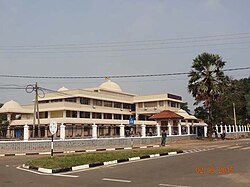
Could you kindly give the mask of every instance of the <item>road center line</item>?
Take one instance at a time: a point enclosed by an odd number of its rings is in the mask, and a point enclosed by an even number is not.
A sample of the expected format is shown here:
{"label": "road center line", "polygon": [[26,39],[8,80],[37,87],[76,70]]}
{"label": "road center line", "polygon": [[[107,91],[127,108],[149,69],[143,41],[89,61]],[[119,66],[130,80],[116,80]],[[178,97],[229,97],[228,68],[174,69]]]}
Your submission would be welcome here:
{"label": "road center line", "polygon": [[159,186],[163,186],[172,187],[192,187],[190,186],[184,186],[180,185],[166,184],[159,184]]}
{"label": "road center line", "polygon": [[101,179],[104,181],[120,182],[125,183],[129,183],[132,181],[126,180],[114,179],[106,178]]}

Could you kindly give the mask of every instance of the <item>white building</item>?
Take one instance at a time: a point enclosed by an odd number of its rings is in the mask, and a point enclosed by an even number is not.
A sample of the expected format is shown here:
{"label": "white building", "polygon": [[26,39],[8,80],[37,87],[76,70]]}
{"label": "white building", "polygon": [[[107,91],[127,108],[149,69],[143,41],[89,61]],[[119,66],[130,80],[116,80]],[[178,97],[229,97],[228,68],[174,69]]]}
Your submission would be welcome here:
{"label": "white building", "polygon": [[[157,130],[156,125],[158,124],[168,131],[170,135],[180,135],[197,133],[193,126],[204,126],[204,124],[198,123],[196,118],[188,114],[183,110],[180,109],[180,104],[183,102],[180,96],[167,93],[161,94],[140,96],[124,92],[122,90],[118,84],[110,80],[108,80],[96,88],[70,90],[64,87],[60,88],[57,92],[46,93],[45,97],[38,100],[39,106],[39,117],[41,133],[41,138],[47,138],[49,135],[48,127],[51,121],[56,121],[58,125],[62,124],[66,125],[66,137],[89,137],[93,136],[92,131],[92,124],[97,125],[97,137],[111,137],[120,136],[120,128],[122,123],[125,127],[125,135],[133,134],[134,136],[142,134],[142,129],[145,125],[145,131],[146,135],[157,135]],[[9,101],[0,108],[0,113],[6,113],[10,124],[10,128],[7,134],[11,137],[21,136],[25,124],[29,125],[30,133],[30,137],[38,135],[38,128],[33,128],[34,109],[34,105],[21,105],[14,101]],[[161,118],[153,118],[152,115],[159,113],[165,111],[170,111],[180,117],[171,118],[167,114]],[[60,136],[60,127],[57,135]],[[15,127],[16,131],[11,131]],[[35,123],[37,124],[37,119]]]}

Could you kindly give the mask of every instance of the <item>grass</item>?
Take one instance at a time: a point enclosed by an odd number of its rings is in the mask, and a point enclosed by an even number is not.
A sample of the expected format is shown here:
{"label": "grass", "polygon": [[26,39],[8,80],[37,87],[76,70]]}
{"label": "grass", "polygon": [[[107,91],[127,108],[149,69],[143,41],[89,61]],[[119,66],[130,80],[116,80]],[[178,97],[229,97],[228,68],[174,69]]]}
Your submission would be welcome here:
{"label": "grass", "polygon": [[146,156],[148,155],[165,153],[169,152],[180,151],[179,149],[163,148],[149,148],[151,149],[132,150],[114,151],[98,152],[92,153],[76,154],[66,155],[54,156],[53,158],[49,157],[44,157],[32,160],[25,163],[25,165],[50,169],[59,169],[68,168],[81,165],[98,163],[100,162],[104,162],[122,159],[129,159],[127,158]]}

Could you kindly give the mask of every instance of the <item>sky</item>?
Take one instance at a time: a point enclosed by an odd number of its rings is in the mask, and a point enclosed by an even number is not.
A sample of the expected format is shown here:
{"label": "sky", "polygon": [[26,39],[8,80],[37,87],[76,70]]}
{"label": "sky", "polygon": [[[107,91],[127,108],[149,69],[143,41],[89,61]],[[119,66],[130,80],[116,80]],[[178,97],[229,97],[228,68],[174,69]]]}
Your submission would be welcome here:
{"label": "sky", "polygon": [[[38,82],[38,86],[48,89],[57,90],[63,86],[72,89],[96,87],[106,80],[102,79],[72,79],[6,78],[5,75],[53,76],[101,76],[150,74],[190,72],[193,58],[204,52],[219,54],[226,62],[225,69],[244,67],[249,67],[250,47],[250,26],[249,22],[250,14],[249,10],[250,4],[249,0],[145,0],[45,0],[41,1],[31,0],[0,0],[0,103],[4,103],[12,99],[22,104],[28,104],[32,102],[33,94],[24,92],[26,90],[5,89],[11,85],[23,87]],[[140,95],[171,93],[182,96],[183,101],[187,102],[192,110],[194,100],[187,89],[188,81],[187,74],[177,76],[170,76],[138,78],[120,78],[111,80],[120,85],[123,91]],[[250,73],[249,70],[225,72],[234,79],[249,77]]]}

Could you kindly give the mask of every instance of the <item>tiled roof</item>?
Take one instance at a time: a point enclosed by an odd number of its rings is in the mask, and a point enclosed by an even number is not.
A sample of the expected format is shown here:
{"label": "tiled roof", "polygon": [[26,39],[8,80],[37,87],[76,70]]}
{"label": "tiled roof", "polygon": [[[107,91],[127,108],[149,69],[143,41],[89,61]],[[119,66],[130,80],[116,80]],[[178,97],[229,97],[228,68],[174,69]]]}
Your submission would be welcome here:
{"label": "tiled roof", "polygon": [[150,119],[182,119],[184,118],[180,115],[176,114],[176,113],[169,110],[165,110],[161,112],[153,115],[153,116],[150,117]]}

